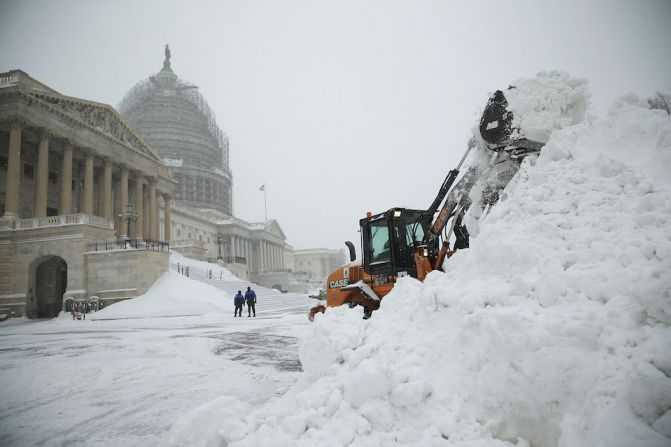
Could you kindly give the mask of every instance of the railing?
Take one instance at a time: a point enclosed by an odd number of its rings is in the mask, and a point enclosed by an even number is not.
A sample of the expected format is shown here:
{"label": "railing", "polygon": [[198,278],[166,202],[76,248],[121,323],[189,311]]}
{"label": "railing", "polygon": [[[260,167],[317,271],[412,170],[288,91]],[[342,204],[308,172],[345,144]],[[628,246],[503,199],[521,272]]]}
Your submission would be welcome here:
{"label": "railing", "polygon": [[137,239],[127,239],[123,240],[92,241],[88,243],[88,251],[107,251],[124,249],[125,250],[131,249],[164,252],[169,252],[170,246],[168,242]]}
{"label": "railing", "polygon": [[[245,257],[237,256],[224,256],[226,257],[222,257],[223,262],[226,264],[238,263],[239,264],[246,264],[247,262],[246,258]],[[207,261],[211,263],[216,263],[218,262],[218,258],[207,257]]]}
{"label": "railing", "polygon": [[15,222],[15,229],[28,229],[50,227],[70,225],[80,225],[84,224],[107,229],[114,229],[114,220],[104,217],[85,214],[74,214],[72,215],[61,215],[38,218],[22,219],[17,219]]}
{"label": "railing", "polygon": [[197,240],[193,239],[185,239],[183,240],[176,240],[170,241],[171,244],[173,248],[186,247],[193,247],[201,249],[205,249],[204,242],[202,241]]}

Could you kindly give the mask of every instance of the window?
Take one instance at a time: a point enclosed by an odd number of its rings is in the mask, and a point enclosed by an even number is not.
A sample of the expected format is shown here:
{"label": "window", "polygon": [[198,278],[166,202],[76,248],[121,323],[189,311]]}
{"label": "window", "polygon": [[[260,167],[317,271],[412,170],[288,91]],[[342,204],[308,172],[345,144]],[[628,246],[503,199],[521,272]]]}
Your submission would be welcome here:
{"label": "window", "polygon": [[24,170],[24,176],[28,178],[34,178],[34,166],[30,164],[26,163],[25,162],[23,172]]}
{"label": "window", "polygon": [[58,175],[57,172],[51,171],[50,171],[48,176],[50,185],[51,184],[57,184],[58,179]]}
{"label": "window", "polygon": [[[427,224],[423,218],[424,216],[422,211],[414,210],[400,210],[395,213],[392,221],[394,249],[393,259],[394,269],[399,270],[405,270],[409,269],[414,272],[414,246],[413,242],[422,242],[428,229]],[[437,241],[435,241],[435,246],[429,248],[433,250],[437,249]]]}
{"label": "window", "polygon": [[370,228],[371,234],[371,263],[377,263],[390,262],[391,259],[389,233],[386,220],[380,220],[380,221],[372,223]]}

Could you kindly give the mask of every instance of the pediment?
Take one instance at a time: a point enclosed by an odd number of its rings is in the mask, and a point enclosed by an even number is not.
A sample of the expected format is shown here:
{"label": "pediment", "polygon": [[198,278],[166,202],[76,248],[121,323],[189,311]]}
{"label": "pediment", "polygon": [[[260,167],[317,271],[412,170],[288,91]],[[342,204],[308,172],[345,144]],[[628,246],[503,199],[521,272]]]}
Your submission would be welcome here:
{"label": "pediment", "polygon": [[60,95],[53,95],[39,92],[22,92],[31,98],[30,106],[34,102],[46,107],[53,112],[63,115],[83,126],[102,134],[111,139],[131,149],[141,153],[157,161],[161,160],[155,149],[143,141],[125,122],[114,108],[108,105]]}
{"label": "pediment", "polygon": [[285,240],[286,240],[286,237],[278,222],[274,219],[270,219],[272,220],[267,221],[265,225],[264,230],[270,233],[278,236]]}

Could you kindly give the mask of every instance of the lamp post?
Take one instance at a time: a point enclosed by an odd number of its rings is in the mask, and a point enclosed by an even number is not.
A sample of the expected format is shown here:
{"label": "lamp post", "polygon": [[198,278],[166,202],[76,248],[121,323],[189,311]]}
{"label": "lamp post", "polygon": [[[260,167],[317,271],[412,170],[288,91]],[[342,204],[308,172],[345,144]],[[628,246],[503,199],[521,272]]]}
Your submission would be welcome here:
{"label": "lamp post", "polygon": [[216,242],[218,246],[218,254],[217,263],[222,264],[223,264],[222,247],[224,243],[224,239],[223,234],[219,233],[217,233],[217,237]]}
{"label": "lamp post", "polygon": [[[132,204],[129,202],[127,205],[125,212],[119,213],[118,217],[121,222],[126,222],[126,232],[128,233],[130,229],[130,223],[137,221],[138,214],[134,212]],[[124,241],[131,239],[128,234],[123,234],[120,238]]]}

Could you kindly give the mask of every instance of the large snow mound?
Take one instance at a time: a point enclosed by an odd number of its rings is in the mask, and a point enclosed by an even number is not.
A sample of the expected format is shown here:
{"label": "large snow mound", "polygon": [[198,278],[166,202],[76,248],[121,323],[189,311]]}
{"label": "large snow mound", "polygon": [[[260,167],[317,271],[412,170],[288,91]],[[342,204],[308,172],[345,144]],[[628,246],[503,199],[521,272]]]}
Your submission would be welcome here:
{"label": "large snow mound", "polygon": [[212,286],[186,277],[174,271],[169,271],[162,276],[146,293],[133,299],[122,301],[111,305],[95,313],[90,319],[96,320],[130,318],[163,317],[194,315],[202,315],[212,313],[230,312],[232,297],[226,296],[223,292]]}
{"label": "large snow mound", "polygon": [[299,350],[304,372],[290,391],[260,408],[250,410],[240,402],[240,417],[223,420],[220,434],[229,446],[388,446],[392,445],[527,446],[671,446],[671,180],[671,122],[667,115],[644,108],[631,94],[614,103],[606,117],[556,130],[536,161],[527,158],[503,197],[486,218],[470,247],[449,260],[446,273],[433,272],[423,283],[403,277],[370,320],[361,320],[361,313],[342,306],[317,317]]}

